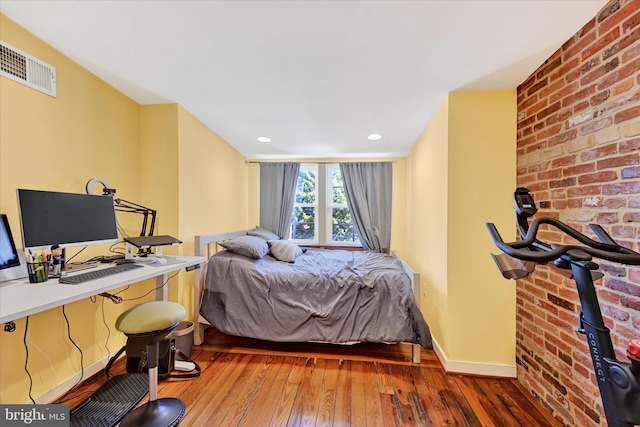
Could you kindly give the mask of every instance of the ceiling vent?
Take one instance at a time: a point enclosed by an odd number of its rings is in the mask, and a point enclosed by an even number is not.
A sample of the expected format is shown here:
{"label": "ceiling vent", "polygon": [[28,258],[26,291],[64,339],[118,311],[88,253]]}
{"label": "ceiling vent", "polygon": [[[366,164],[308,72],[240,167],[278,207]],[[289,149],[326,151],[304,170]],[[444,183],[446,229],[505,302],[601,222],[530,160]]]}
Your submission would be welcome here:
{"label": "ceiling vent", "polygon": [[0,41],[0,75],[8,78],[45,93],[54,97],[56,96],[56,71],[54,67],[17,49],[3,41]]}

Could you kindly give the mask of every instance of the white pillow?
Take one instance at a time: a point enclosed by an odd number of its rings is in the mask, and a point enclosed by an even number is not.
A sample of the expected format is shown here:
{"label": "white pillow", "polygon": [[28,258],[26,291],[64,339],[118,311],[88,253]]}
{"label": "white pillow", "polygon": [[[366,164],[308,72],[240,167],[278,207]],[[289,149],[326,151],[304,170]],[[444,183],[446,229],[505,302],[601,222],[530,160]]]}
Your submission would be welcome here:
{"label": "white pillow", "polygon": [[273,256],[277,259],[281,261],[290,262],[294,262],[297,257],[303,254],[303,250],[296,244],[287,240],[269,240],[270,251]]}

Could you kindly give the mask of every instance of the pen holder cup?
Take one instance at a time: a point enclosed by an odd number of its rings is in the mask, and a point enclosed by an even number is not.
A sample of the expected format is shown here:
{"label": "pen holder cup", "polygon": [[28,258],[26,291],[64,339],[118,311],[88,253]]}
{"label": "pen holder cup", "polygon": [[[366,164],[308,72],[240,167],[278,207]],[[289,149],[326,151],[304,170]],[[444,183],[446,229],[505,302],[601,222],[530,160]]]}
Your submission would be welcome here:
{"label": "pen holder cup", "polygon": [[49,269],[48,262],[44,261],[41,262],[35,261],[31,262],[27,262],[28,277],[30,283],[39,283],[44,282],[48,280],[49,273]]}

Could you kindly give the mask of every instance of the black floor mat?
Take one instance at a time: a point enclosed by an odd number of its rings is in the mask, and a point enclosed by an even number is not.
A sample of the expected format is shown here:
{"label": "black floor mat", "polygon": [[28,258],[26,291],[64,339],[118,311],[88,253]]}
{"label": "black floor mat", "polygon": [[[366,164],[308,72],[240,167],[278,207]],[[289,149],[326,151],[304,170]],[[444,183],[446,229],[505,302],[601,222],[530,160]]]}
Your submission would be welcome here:
{"label": "black floor mat", "polygon": [[70,411],[70,427],[110,427],[114,426],[145,397],[149,390],[149,379],[147,374],[137,373],[119,375],[111,378],[87,399]]}

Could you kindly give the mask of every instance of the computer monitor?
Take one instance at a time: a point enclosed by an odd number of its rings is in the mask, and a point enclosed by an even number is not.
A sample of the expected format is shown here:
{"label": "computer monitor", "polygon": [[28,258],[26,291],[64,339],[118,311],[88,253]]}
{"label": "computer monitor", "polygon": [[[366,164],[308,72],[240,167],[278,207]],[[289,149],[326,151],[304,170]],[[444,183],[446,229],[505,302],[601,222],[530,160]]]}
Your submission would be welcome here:
{"label": "computer monitor", "polygon": [[5,281],[13,279],[22,278],[27,276],[27,272],[26,265],[24,261],[24,253],[16,248],[15,244],[9,223],[8,218],[6,214],[0,214],[0,281]]}
{"label": "computer monitor", "polygon": [[23,242],[26,249],[47,249],[58,244],[61,248],[113,242],[118,242],[118,231],[113,196],[107,196],[34,190],[18,189],[18,201],[21,221]]}

